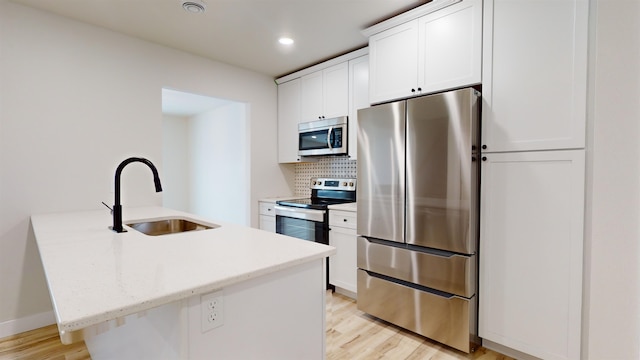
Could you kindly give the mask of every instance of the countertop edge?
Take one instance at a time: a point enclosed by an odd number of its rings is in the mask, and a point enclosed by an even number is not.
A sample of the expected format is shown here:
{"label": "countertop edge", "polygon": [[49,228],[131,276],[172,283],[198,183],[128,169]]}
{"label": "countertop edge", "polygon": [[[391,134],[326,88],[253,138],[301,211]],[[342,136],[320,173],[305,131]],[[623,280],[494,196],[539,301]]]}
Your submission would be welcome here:
{"label": "countertop edge", "polygon": [[[235,271],[224,276],[214,277],[210,282],[204,281],[193,286],[176,287],[170,291],[146,297],[140,297],[134,302],[115,304],[111,306],[104,306],[98,311],[87,311],[76,316],[69,316],[64,309],[59,307],[59,294],[53,292],[51,279],[49,274],[50,266],[46,260],[50,261],[55,253],[49,250],[53,247],[67,246],[71,242],[67,239],[61,243],[56,242],[59,237],[64,236],[60,229],[67,231],[57,222],[61,217],[66,219],[87,213],[91,216],[95,214],[101,214],[99,210],[90,212],[41,214],[32,214],[30,219],[45,272],[45,276],[51,299],[56,320],[60,334],[71,334],[67,338],[72,338],[74,333],[114,320],[120,319],[126,316],[138,313],[197,295],[205,293],[281,271],[300,265],[329,257],[337,252],[335,247],[325,246],[304,250],[301,254],[258,266],[251,267],[245,271]],[[148,208],[129,209],[131,214],[130,218],[156,219],[179,216],[197,220],[202,219],[204,223],[211,222],[195,215],[164,208],[154,207]],[[229,227],[243,228],[250,232],[256,232],[260,230],[229,224],[225,224]],[[109,244],[113,239],[101,240],[103,244]],[[88,225],[89,229],[95,231],[95,223]],[[54,228],[45,221],[51,222],[53,217]],[[100,227],[104,216],[100,215]],[[147,236],[133,233],[134,236]],[[69,295],[63,294],[62,299]],[[53,270],[59,270],[54,266]]]}
{"label": "countertop edge", "polygon": [[148,300],[142,303],[107,311],[98,315],[86,317],[68,321],[60,322],[54,305],[54,310],[58,324],[59,331],[69,332],[78,331],[108,321],[134,314],[177,301],[189,298],[189,297],[214,291],[232,285],[287,269],[316,260],[320,260],[336,253],[336,248],[320,252],[316,254],[267,268],[254,271],[232,277],[196,288]]}
{"label": "countertop edge", "polygon": [[330,210],[335,210],[344,211],[357,212],[357,202],[353,202],[349,203],[345,203],[341,204],[329,205],[328,208]]}

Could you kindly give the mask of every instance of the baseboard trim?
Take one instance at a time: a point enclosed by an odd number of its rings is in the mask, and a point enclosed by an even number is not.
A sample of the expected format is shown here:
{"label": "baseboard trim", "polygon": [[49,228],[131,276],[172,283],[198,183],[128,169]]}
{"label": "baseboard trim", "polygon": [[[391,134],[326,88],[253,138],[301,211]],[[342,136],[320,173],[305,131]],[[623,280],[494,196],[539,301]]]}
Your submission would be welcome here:
{"label": "baseboard trim", "polygon": [[354,300],[357,300],[357,295],[356,293],[346,289],[336,286],[335,287],[335,292],[342,295],[346,296]]}
{"label": "baseboard trim", "polygon": [[541,360],[541,359],[525,353],[519,351],[505,346],[485,339],[482,339],[482,346],[486,348],[497,352],[515,359],[522,360]]}
{"label": "baseboard trim", "polygon": [[54,311],[48,311],[17,319],[5,321],[0,323],[0,338],[2,338],[50,325],[55,323]]}

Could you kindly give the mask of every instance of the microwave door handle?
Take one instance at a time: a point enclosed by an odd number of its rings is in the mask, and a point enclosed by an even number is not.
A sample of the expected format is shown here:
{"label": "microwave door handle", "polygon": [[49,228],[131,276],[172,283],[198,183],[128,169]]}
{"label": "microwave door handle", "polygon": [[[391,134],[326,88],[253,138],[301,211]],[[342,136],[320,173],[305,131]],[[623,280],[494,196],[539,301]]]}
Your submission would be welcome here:
{"label": "microwave door handle", "polygon": [[333,127],[329,127],[329,129],[327,139],[327,144],[329,149],[332,149],[332,140],[331,142],[332,134],[334,129]]}

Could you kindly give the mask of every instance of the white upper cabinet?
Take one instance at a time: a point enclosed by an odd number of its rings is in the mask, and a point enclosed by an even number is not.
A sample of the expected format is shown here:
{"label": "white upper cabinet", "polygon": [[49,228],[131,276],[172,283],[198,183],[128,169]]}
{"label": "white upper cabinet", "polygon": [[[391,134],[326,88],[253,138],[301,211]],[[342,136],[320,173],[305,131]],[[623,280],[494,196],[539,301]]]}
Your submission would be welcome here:
{"label": "white upper cabinet", "polygon": [[371,103],[375,103],[410,96],[417,91],[418,59],[418,21],[414,20],[374,35],[369,38],[370,64],[370,97]]}
{"label": "white upper cabinet", "polygon": [[301,122],[313,121],[321,118],[323,111],[323,75],[322,70],[314,73],[301,77]]}
{"label": "white upper cabinet", "polygon": [[298,125],[300,118],[301,103],[300,100],[301,80],[298,78],[278,85],[278,162],[285,163],[299,162],[300,158],[298,155]]}
{"label": "white upper cabinet", "polygon": [[345,116],[349,118],[348,136],[350,141],[348,153],[354,160],[356,156],[357,126],[357,110],[369,106],[369,89],[368,48],[362,48],[288,75],[275,79],[278,86],[278,163],[294,163],[304,161],[308,161],[298,155],[298,127],[299,123]]}
{"label": "white upper cabinet", "polygon": [[419,53],[418,84],[421,88],[422,93],[429,93],[474,84],[481,83],[482,33],[482,0],[465,0],[460,3],[448,7],[423,17],[419,19]]}
{"label": "white upper cabinet", "polygon": [[483,40],[483,113],[482,140],[486,152],[518,151],[529,150],[583,148],[585,144],[585,125],[587,69],[587,27],[588,5],[586,0],[540,1],[485,0]]}
{"label": "white upper cabinet", "polygon": [[323,70],[323,116],[326,118],[331,118],[341,116],[348,116],[349,106],[348,100],[349,98],[349,79],[348,70],[349,72],[348,62],[345,62]]}
{"label": "white upper cabinet", "polygon": [[349,61],[349,112],[348,137],[349,141],[348,146],[348,150],[349,158],[353,160],[357,160],[357,140],[358,118],[357,113],[359,109],[365,108],[370,106],[369,99],[369,56],[366,55]]}
{"label": "white upper cabinet", "polygon": [[347,116],[349,111],[348,98],[349,85],[348,62],[344,62],[322,70],[301,77],[301,122],[305,122],[312,121],[324,118],[331,118],[341,116]]}
{"label": "white upper cabinet", "polygon": [[377,103],[481,83],[482,57],[482,0],[464,0],[439,10],[372,35],[369,39],[370,57],[370,103]]}

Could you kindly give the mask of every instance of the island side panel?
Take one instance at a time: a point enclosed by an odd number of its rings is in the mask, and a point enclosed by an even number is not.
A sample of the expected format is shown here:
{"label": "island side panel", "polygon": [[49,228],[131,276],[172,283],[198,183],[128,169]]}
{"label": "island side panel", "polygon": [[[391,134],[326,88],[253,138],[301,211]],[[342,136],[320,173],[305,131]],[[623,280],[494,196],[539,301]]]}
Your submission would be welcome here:
{"label": "island side panel", "polygon": [[186,352],[184,339],[182,335],[184,331],[184,325],[182,309],[186,307],[186,300],[168,304],[135,314],[109,321],[84,329],[84,340],[92,360],[109,360],[116,359],[123,360],[146,359],[183,359]]}
{"label": "island side panel", "polygon": [[205,332],[201,329],[201,295],[189,298],[188,320],[189,358],[194,359],[319,359],[325,359],[325,305],[324,268],[325,258],[240,283],[222,289],[223,299],[223,325]]}

